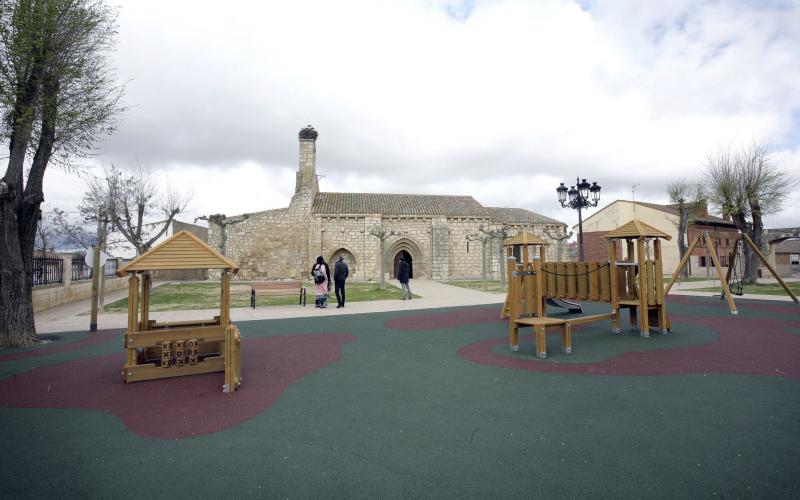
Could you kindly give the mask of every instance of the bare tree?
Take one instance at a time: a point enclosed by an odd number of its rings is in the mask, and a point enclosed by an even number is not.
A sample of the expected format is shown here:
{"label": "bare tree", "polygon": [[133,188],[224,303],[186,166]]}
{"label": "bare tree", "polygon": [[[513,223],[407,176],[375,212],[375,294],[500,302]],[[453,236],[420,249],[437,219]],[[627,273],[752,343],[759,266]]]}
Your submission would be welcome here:
{"label": "bare tree", "polygon": [[402,234],[400,231],[392,230],[387,231],[381,226],[375,226],[369,230],[369,235],[378,238],[380,243],[379,249],[380,257],[380,289],[384,291],[386,287],[384,266],[385,260],[385,240],[393,236],[398,236]]}
{"label": "bare tree", "polygon": [[[765,145],[754,142],[748,146],[738,150],[730,147],[708,156],[707,167],[711,202],[720,208],[724,216],[730,216],[740,231],[748,235],[757,246],[763,247],[763,217],[781,210],[798,181],[792,177],[771,158]],[[745,244],[745,267],[743,279],[744,284],[752,284],[757,282],[758,256]]]}
{"label": "bare tree", "polygon": [[[97,220],[106,221],[136,249],[137,255],[146,252],[167,230],[177,215],[185,211],[192,197],[191,192],[183,192],[172,186],[160,187],[150,169],[137,165],[126,172],[113,165],[105,169],[103,177],[93,177],[89,179],[87,191],[79,208],[88,220]],[[147,224],[157,213],[160,220]],[[148,225],[155,227],[151,231],[146,230]]]}
{"label": "bare tree", "polygon": [[[116,12],[99,0],[0,0],[0,104],[4,118],[0,124],[9,148],[8,166],[0,182],[0,232],[5,239],[0,248],[0,345],[28,345],[37,341],[33,318],[32,297],[33,251],[43,194],[44,173],[51,160],[56,159],[67,165],[70,158],[91,154],[97,138],[114,131],[114,118],[121,110],[118,103],[124,87],[117,85],[108,69],[107,54],[113,47],[116,34]],[[30,167],[24,176],[27,161]]]}
{"label": "bare tree", "polygon": [[[692,211],[697,209],[699,204],[705,203],[705,195],[702,183],[685,179],[681,179],[667,185],[667,192],[670,202],[675,205],[678,212],[678,236],[677,240],[679,253],[679,260],[682,259],[688,249],[688,245],[686,239],[686,233],[689,220]],[[684,266],[684,276],[688,278],[690,274],[690,270],[688,266]]]}

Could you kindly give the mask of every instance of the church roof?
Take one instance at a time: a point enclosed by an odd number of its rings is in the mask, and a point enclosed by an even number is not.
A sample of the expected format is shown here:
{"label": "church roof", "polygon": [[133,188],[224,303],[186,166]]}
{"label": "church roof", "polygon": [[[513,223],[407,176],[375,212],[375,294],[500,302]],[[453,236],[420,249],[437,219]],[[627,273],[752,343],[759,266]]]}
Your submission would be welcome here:
{"label": "church roof", "polygon": [[461,217],[477,217],[488,218],[489,214],[486,209],[470,196],[434,195],[405,194],[363,193],[343,193],[321,192],[316,195],[312,209],[314,214],[371,214],[394,215],[437,215]]}
{"label": "church roof", "polygon": [[563,222],[553,219],[525,209],[519,208],[486,207],[490,214],[491,219],[493,222],[517,224],[554,224],[563,225]]}

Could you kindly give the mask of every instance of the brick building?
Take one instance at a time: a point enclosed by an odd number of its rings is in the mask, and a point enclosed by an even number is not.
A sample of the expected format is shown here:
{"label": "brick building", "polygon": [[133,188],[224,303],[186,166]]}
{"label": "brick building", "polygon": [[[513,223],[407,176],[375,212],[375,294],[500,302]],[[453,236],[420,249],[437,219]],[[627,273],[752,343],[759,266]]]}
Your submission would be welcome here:
{"label": "brick building", "polygon": [[[588,260],[606,260],[608,256],[607,244],[603,237],[608,232],[636,217],[648,224],[669,234],[673,239],[662,243],[664,273],[671,274],[678,265],[680,258],[677,241],[679,220],[677,207],[673,205],[664,205],[624,200],[616,200],[583,221],[585,257]],[[729,255],[736,239],[739,235],[739,231],[731,221],[708,214],[707,206],[703,203],[691,207],[685,240],[687,246],[706,230],[714,243],[722,266],[727,268]],[[711,260],[704,243],[695,248],[689,262],[690,271],[693,276],[705,276],[710,273],[715,274]]]}
{"label": "brick building", "polygon": [[[434,279],[477,278],[482,274],[482,259],[486,259],[488,274],[496,278],[504,261],[498,231],[505,230],[509,237],[524,229],[552,242],[547,251],[549,259],[562,260],[566,255],[566,224],[520,208],[485,207],[470,196],[320,192],[316,170],[316,149],[317,131],[309,126],[299,132],[299,163],[294,194],[289,207],[233,216],[216,215],[209,217],[209,242],[239,264],[241,279],[307,277],[313,261],[320,255],[331,263],[340,255],[345,256],[354,279],[373,280],[380,277],[380,239],[370,234],[377,229],[399,233],[387,237],[384,242],[384,271],[393,277],[396,263],[401,255],[410,262],[413,277]],[[467,237],[484,236],[495,230],[494,236],[484,243]]]}

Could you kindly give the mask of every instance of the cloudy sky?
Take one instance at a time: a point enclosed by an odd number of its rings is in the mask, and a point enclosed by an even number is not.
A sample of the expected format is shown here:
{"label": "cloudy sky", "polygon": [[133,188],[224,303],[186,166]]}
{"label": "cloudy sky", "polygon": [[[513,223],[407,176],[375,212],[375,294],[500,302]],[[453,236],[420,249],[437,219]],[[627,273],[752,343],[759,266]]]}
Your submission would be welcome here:
{"label": "cloudy sky", "polygon": [[[557,205],[555,187],[580,175],[603,186],[601,205],[622,198],[666,203],[665,184],[676,179],[702,176],[708,153],[757,141],[767,144],[783,168],[800,178],[800,1],[544,1],[458,0],[268,1],[133,0],[119,5],[119,45],[112,59],[120,80],[127,81],[126,112],[118,133],[102,145],[92,164],[148,165],[163,179],[195,193],[185,220],[210,213],[236,214],[287,206],[294,189],[299,129],[310,123],[319,131],[317,167],[322,191],[417,193],[471,195],[486,206],[522,207],[573,224],[578,214]],[[81,178],[52,169],[45,180],[47,205],[69,210],[82,197]],[[768,218],[768,226],[799,226],[800,210],[792,207]]]}

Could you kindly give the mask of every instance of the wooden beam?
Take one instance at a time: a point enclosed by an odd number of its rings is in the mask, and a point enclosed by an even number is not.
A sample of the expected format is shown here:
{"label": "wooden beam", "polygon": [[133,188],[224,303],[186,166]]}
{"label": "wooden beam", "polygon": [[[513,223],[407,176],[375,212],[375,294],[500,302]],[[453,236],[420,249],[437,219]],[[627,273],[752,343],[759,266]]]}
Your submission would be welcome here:
{"label": "wooden beam", "polygon": [[617,240],[609,240],[609,270],[610,292],[610,301],[614,317],[612,320],[612,333],[620,333],[621,331],[619,315],[619,295],[616,264],[617,248]]}
{"label": "wooden beam", "polygon": [[784,281],[778,275],[774,268],[770,264],[766,258],[749,237],[749,236],[743,233],[743,236],[750,245],[751,247],[780,284],[793,300],[796,303],[798,303],[798,299],[792,291],[788,287]]}
{"label": "wooden beam", "polygon": [[[132,333],[139,330],[138,323],[138,291],[139,279],[135,273],[131,273],[129,280],[129,287],[128,322],[128,333]],[[126,367],[135,365],[137,360],[136,357],[137,354],[135,349],[127,349],[126,363]]]}
{"label": "wooden beam", "polygon": [[701,240],[702,236],[698,236],[692,243],[682,258],[672,276],[669,283],[664,291],[664,295],[668,294],[680,273],[683,269],[691,256],[692,252]]}
{"label": "wooden beam", "polygon": [[707,231],[704,231],[704,238],[710,255],[718,276],[721,282],[723,293],[727,300],[732,314],[738,314],[736,306],[726,280],[724,278],[714,245]]}
{"label": "wooden beam", "polygon": [[140,330],[147,330],[149,323],[150,293],[152,286],[152,279],[150,273],[144,273],[142,281],[142,294],[141,313]]}
{"label": "wooden beam", "polygon": [[649,338],[649,317],[648,312],[647,271],[644,238],[640,237],[637,241],[637,249],[639,281],[639,318],[640,336],[643,338]]}

